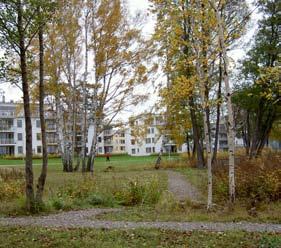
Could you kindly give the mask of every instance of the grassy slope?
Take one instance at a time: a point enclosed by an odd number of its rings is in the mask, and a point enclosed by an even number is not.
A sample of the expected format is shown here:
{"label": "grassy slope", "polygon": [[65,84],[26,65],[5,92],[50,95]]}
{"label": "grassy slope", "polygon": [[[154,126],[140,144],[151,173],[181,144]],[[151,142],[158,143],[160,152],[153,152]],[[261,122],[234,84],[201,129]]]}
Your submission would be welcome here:
{"label": "grassy slope", "polygon": [[237,232],[214,233],[210,232],[190,232],[182,233],[170,231],[142,229],[130,230],[131,231],[113,230],[76,229],[65,229],[23,228],[16,228],[0,227],[0,247],[50,247],[115,247],[172,247],[220,247],[229,247],[227,248],[245,247],[249,248],[253,247],[266,247],[277,248],[281,246],[281,235]]}

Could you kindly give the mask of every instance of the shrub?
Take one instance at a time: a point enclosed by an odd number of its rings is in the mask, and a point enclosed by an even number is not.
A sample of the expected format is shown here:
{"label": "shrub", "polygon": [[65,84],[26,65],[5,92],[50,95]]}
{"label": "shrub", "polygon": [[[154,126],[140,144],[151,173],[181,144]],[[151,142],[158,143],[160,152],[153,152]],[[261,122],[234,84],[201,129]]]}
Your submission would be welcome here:
{"label": "shrub", "polygon": [[174,160],[167,160],[163,161],[162,159],[161,163],[160,168],[167,169],[181,168],[185,168],[190,165],[189,164],[188,161],[186,161],[182,159],[178,159]]}
{"label": "shrub", "polygon": [[[281,199],[281,166],[280,162],[281,160],[278,154],[268,153],[257,159],[250,160],[245,157],[241,157],[237,160],[236,165],[236,195],[238,198],[249,199],[251,203],[255,203],[263,201],[277,201]],[[219,200],[223,200],[228,198],[228,166],[216,165],[213,170],[214,174],[214,191],[215,196],[218,196]]]}
{"label": "shrub", "polygon": [[113,196],[104,194],[96,193],[92,193],[87,199],[87,201],[90,205],[97,206],[113,207],[119,203],[113,198]]}
{"label": "shrub", "polygon": [[124,205],[130,206],[142,204],[155,204],[159,199],[162,191],[159,184],[159,180],[157,178],[153,178],[149,180],[145,181],[142,181],[137,178],[136,179],[129,181],[121,191],[119,191],[115,192],[115,198]]}
{"label": "shrub", "polygon": [[91,178],[84,178],[86,179],[81,182],[79,182],[79,184],[76,182],[71,182],[59,188],[57,192],[57,196],[59,197],[63,196],[67,196],[71,198],[80,198],[78,199],[86,198],[93,192],[95,191],[96,184],[94,180]]}

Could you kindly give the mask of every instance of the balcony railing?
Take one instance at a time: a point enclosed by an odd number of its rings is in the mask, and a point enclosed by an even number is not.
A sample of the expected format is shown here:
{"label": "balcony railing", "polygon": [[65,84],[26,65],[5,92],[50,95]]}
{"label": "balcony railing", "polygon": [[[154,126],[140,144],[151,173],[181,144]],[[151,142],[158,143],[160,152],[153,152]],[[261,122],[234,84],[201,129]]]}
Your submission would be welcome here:
{"label": "balcony railing", "polygon": [[13,132],[15,130],[14,126],[4,125],[5,126],[0,126],[0,133],[1,131],[4,132],[2,131],[6,132],[4,131],[9,132]]}
{"label": "balcony railing", "polygon": [[12,111],[0,111],[0,118],[11,117],[15,117],[15,113]]}
{"label": "balcony railing", "polygon": [[48,144],[54,144],[58,143],[58,140],[56,139],[49,139],[47,138],[46,140]]}
{"label": "balcony railing", "polygon": [[0,139],[0,144],[4,145],[9,144],[15,144],[15,140],[13,138],[11,139]]}
{"label": "balcony railing", "polygon": [[49,131],[56,131],[56,126],[54,125],[46,125],[46,130]]}
{"label": "balcony railing", "polygon": [[105,140],[104,143],[104,145],[113,146],[113,141],[111,140]]}

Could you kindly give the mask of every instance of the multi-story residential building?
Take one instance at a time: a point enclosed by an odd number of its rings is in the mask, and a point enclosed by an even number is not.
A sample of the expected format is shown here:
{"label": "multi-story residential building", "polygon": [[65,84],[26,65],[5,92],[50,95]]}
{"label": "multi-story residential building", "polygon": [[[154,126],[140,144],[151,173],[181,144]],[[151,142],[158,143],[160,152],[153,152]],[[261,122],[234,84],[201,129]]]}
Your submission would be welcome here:
{"label": "multi-story residential building", "polygon": [[[227,128],[226,123],[224,119],[223,118],[220,122],[218,136],[218,150],[224,151],[228,150],[228,145]],[[238,147],[243,147],[243,139],[236,137],[235,138],[235,146]],[[214,143],[215,135],[215,124],[212,124],[211,127],[211,131],[212,143]]]}
{"label": "multi-story residential building", "polygon": [[[163,121],[159,116],[155,116],[152,121],[151,125],[147,126],[147,131],[143,139],[135,136],[131,128],[115,129],[111,127],[105,128],[105,130],[99,135],[97,145],[97,153],[100,154],[112,153],[121,154],[127,154],[135,156],[140,156],[149,155],[155,153],[159,153],[161,149],[165,152],[176,152],[176,144],[170,140],[165,136],[161,135],[158,127],[163,125]],[[4,97],[1,103],[0,101],[0,155],[9,155],[20,156],[25,154],[25,122],[22,107],[22,103],[5,102]],[[54,154],[58,153],[58,137],[56,129],[56,121],[52,112],[46,111],[45,120],[46,118],[46,127],[47,149],[49,154]],[[32,112],[32,120],[33,154],[42,154],[41,130],[40,121],[38,110]],[[93,127],[90,125],[86,145],[86,150],[89,151],[92,142],[93,132]],[[81,136],[78,131],[76,140],[78,148],[82,146],[80,140]],[[136,125],[142,125],[143,120],[141,118],[136,121]]]}
{"label": "multi-story residential building", "polygon": [[[16,103],[12,102],[6,103],[4,97],[0,103],[0,155],[12,155],[19,156],[25,154],[25,122],[21,103]],[[47,149],[50,154],[58,152],[57,138],[56,131],[55,120],[51,114],[46,113],[46,124]],[[39,115],[38,111],[34,111],[32,115],[32,123],[33,141],[32,139],[33,147],[33,154],[41,154],[42,152],[41,131]]]}
{"label": "multi-story residential building", "polygon": [[[114,153],[115,154],[128,154],[134,156],[141,156],[150,155],[154,153],[158,153],[162,150],[164,153],[177,152],[186,152],[186,145],[179,147],[170,139],[168,134],[164,135],[160,132],[164,126],[164,122],[161,116],[155,115],[148,125],[144,125],[144,118],[141,116],[134,121],[134,128],[131,127],[116,129],[108,127],[99,135],[96,150],[98,154]],[[0,155],[9,155],[20,156],[25,154],[25,122],[21,103],[7,102],[3,99],[0,103]],[[56,129],[56,121],[52,112],[46,110],[46,127],[47,149],[49,154],[58,154],[58,137]],[[33,111],[32,120],[33,154],[42,154],[42,149],[40,119],[38,111]],[[228,150],[227,129],[223,119],[220,124],[219,131],[218,150]],[[93,133],[93,127],[90,125],[85,149],[89,152],[92,141]],[[270,141],[268,145],[274,149],[281,149],[280,142]],[[78,130],[76,139],[77,151],[81,148],[81,135]],[[238,148],[243,146],[243,140],[236,137],[235,144]],[[145,128],[141,135],[136,135],[136,130]],[[214,139],[214,129],[212,124],[212,139]]]}
{"label": "multi-story residential building", "polygon": [[[129,155],[136,156],[141,156],[150,155],[154,153],[158,153],[162,150],[164,153],[175,152],[177,151],[175,143],[166,136],[161,134],[160,127],[164,125],[163,119],[160,117],[162,116],[154,115],[149,125],[144,125],[144,121],[141,117],[134,121],[134,129],[130,128],[126,129],[125,134],[125,138],[126,150]],[[134,134],[135,129],[142,128],[143,124],[146,130],[140,137]]]}

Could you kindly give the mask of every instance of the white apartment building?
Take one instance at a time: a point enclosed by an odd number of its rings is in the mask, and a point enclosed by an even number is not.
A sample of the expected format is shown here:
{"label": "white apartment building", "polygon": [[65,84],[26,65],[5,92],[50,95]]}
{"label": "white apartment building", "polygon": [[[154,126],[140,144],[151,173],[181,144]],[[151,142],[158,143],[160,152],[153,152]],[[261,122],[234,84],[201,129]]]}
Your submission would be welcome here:
{"label": "white apartment building", "polygon": [[[104,154],[108,153],[117,154],[128,154],[132,156],[144,156],[158,153],[162,150],[164,153],[179,152],[186,152],[186,143],[177,149],[177,145],[167,136],[161,135],[158,127],[163,127],[164,123],[161,116],[155,115],[149,125],[144,125],[144,118],[141,116],[134,121],[134,128],[129,127],[116,129],[109,127],[99,135],[96,149],[98,154]],[[0,103],[0,156],[6,155],[19,156],[24,155],[25,151],[25,121],[20,103],[10,102],[6,103],[4,97]],[[58,144],[55,119],[52,113],[46,111],[46,125],[47,149],[49,154],[58,154]],[[33,110],[32,121],[33,153],[41,155],[42,151],[41,133],[39,113]],[[228,148],[226,128],[224,122],[220,122],[218,150],[225,150]],[[90,125],[87,140],[86,148],[89,152],[93,134],[93,127]],[[146,129],[141,136],[133,134],[135,131],[144,127]],[[237,146],[243,146],[243,140],[236,138],[235,142]],[[81,135],[77,133],[77,149],[79,150],[81,145],[79,141]]]}
{"label": "white apartment building", "polygon": [[[10,155],[19,156],[25,154],[25,122],[22,110],[19,109],[21,104],[12,102],[6,103],[4,97],[0,103],[0,155]],[[56,135],[55,120],[51,115],[46,114],[46,130],[47,142],[48,146],[47,149],[50,154],[58,152]],[[39,114],[35,112],[32,117],[32,128],[33,136],[32,134],[33,150],[33,154],[41,154],[42,152],[41,132]]]}
{"label": "white apartment building", "polygon": [[[166,136],[162,135],[159,130],[159,127],[164,125],[163,120],[161,116],[155,115],[151,121],[150,125],[146,126],[146,132],[140,137],[135,137],[133,128],[127,128],[125,132],[125,136],[126,150],[129,155],[134,156],[145,156],[161,152],[161,148],[164,153],[177,152],[176,144]],[[138,129],[139,126],[141,129],[144,121],[142,118],[138,118],[138,119],[134,121],[134,129]]]}
{"label": "white apartment building", "polygon": [[[147,127],[147,132],[143,138],[135,137],[131,128],[115,129],[110,127],[104,130],[98,137],[97,152],[99,154],[111,153],[116,154],[128,154],[134,156],[141,156],[150,155],[154,153],[159,153],[161,149],[165,152],[176,152],[176,145],[166,137],[161,135],[157,126],[164,124],[160,117],[155,116],[150,126]],[[4,96],[1,103],[0,101],[0,156],[6,155],[17,156],[21,156],[25,154],[25,122],[21,103],[5,102]],[[46,111],[46,123],[47,149],[49,154],[58,154],[58,144],[55,119],[52,113]],[[40,155],[42,151],[40,120],[38,111],[33,111],[32,116],[33,153]],[[93,133],[93,127],[90,125],[86,145],[89,152],[92,141]],[[140,118],[135,123],[137,126],[142,124],[142,119]],[[79,140],[79,132],[77,135],[77,140]],[[79,148],[79,141],[78,143],[78,150]]]}

